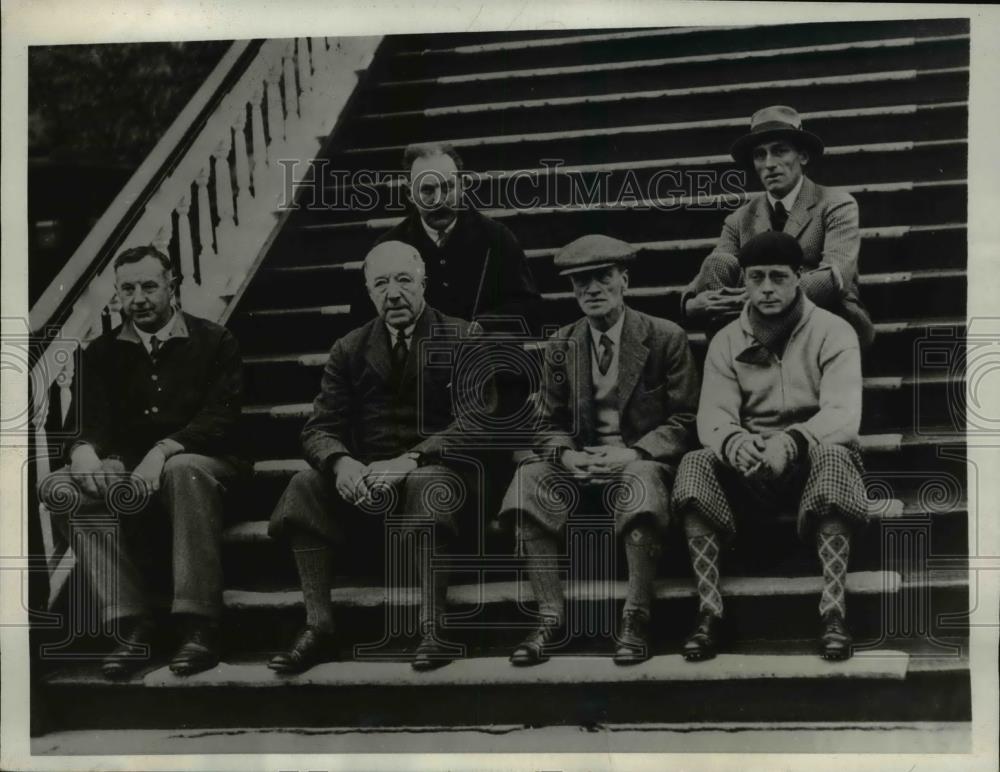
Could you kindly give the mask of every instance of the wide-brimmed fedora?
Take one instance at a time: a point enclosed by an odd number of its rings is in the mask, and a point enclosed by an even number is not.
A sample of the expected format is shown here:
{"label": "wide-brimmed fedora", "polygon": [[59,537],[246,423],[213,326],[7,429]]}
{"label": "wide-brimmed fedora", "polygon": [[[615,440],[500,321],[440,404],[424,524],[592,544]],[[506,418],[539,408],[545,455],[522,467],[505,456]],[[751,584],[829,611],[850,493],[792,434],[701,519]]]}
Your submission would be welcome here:
{"label": "wide-brimmed fedora", "polygon": [[753,148],[762,143],[784,139],[807,151],[814,158],[821,156],[825,146],[818,136],[803,129],[801,119],[797,111],[790,106],[776,105],[763,108],[755,112],[751,118],[750,131],[738,139],[731,147],[731,155],[740,165],[749,165]]}

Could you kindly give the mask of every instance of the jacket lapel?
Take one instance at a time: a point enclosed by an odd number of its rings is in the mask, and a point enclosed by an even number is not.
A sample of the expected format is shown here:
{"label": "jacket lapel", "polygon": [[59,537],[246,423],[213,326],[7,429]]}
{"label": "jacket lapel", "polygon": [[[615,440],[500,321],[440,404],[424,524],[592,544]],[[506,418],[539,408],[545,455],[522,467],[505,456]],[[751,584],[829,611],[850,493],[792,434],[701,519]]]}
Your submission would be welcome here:
{"label": "jacket lapel", "polygon": [[804,178],[802,187],[796,200],[790,212],[783,231],[797,238],[812,219],[812,210],[817,202],[817,196],[815,186],[808,178]]}
{"label": "jacket lapel", "polygon": [[771,225],[769,205],[766,194],[761,193],[755,200],[753,205],[755,208],[753,215],[752,235],[756,235],[771,230]]}
{"label": "jacket lapel", "polygon": [[[421,340],[429,336],[432,323],[438,321],[432,318],[431,308],[425,304],[424,309],[414,328],[400,384],[401,389],[405,389],[407,385],[415,381],[419,369],[418,364],[420,353],[419,348]],[[387,339],[389,333],[386,331]]]}
{"label": "jacket lapel", "polygon": [[378,317],[371,322],[372,328],[368,336],[365,348],[365,359],[371,369],[377,373],[384,382],[388,383],[391,378],[391,363],[389,334],[382,319]]}
{"label": "jacket lapel", "polygon": [[625,316],[620,344],[618,390],[620,411],[624,414],[625,408],[633,393],[643,370],[650,350],[644,343],[648,332],[642,319],[637,313],[626,307]]}
{"label": "jacket lapel", "polygon": [[591,375],[591,341],[588,323],[585,318],[579,321],[570,336],[571,346],[570,355],[573,361],[567,371],[571,380],[569,393],[571,399],[575,399],[580,424],[578,434],[585,442],[589,442],[593,431],[593,387]]}

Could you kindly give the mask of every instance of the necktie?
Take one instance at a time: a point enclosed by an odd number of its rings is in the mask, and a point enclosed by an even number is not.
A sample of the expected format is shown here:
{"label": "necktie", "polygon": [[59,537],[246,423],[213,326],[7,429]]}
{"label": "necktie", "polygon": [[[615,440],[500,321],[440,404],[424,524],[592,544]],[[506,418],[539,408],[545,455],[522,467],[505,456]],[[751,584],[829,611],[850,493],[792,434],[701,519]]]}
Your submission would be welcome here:
{"label": "necktie", "polygon": [[606,375],[612,363],[613,355],[613,342],[607,334],[602,334],[600,341],[601,352],[598,364],[598,368],[601,375]]}
{"label": "necktie", "polygon": [[150,355],[155,359],[158,355],[161,346],[161,342],[155,334],[150,337]]}
{"label": "necktie", "polygon": [[405,331],[401,330],[397,332],[396,341],[392,349],[393,369],[394,376],[397,380],[401,377],[406,361],[408,353],[407,337]]}
{"label": "necktie", "polygon": [[445,230],[438,230],[437,232],[436,243],[439,247],[443,245],[449,233]]}
{"label": "necktie", "polygon": [[771,214],[771,220],[772,230],[777,231],[782,231],[788,219],[788,212],[781,201],[776,201]]}

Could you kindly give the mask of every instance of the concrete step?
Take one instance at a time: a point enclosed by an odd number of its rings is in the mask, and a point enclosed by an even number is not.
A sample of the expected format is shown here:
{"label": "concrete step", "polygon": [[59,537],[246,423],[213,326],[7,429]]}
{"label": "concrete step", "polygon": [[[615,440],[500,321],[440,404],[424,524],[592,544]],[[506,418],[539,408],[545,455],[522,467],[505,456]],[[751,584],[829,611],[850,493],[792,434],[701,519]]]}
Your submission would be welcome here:
{"label": "concrete step", "polygon": [[[281,307],[238,312],[228,322],[247,356],[286,350],[291,340],[299,351],[327,350],[337,338],[371,318],[373,314],[369,301],[362,299],[359,306],[342,303]],[[901,271],[882,274],[868,274],[861,277],[862,297],[875,320],[919,318],[925,321],[951,319],[965,314],[965,270],[947,269],[943,270]],[[631,287],[628,296],[630,305],[638,310],[680,322],[680,295],[685,285],[670,286]],[[543,311],[548,324],[566,325],[580,317],[579,308],[571,294],[565,291],[544,293]]]}
{"label": "concrete step", "polygon": [[396,79],[508,70],[513,60],[523,67],[540,67],[649,59],[668,53],[673,56],[695,53],[703,54],[854,41],[874,40],[904,36],[925,37],[968,33],[968,22],[963,19],[936,19],[810,24],[780,24],[768,27],[766,35],[757,35],[748,27],[732,26],[596,31],[586,30],[550,38],[521,39],[519,33],[507,33],[486,43],[459,45],[449,36],[423,36],[410,44],[400,43],[391,54],[385,71],[400,73]]}
{"label": "concrete step", "polygon": [[387,73],[401,79],[374,83],[362,107],[364,112],[409,109],[482,102],[483,92],[504,93],[506,99],[561,97],[573,94],[596,94],[779,79],[794,71],[799,77],[820,76],[907,68],[918,62],[925,69],[968,65],[968,34],[959,33],[920,38],[902,36],[873,40],[836,42],[813,45],[781,45],[755,50],[735,50],[716,53],[675,53],[666,48],[645,59],[550,66],[524,67],[516,61],[503,70],[458,73],[422,79],[406,69]]}
{"label": "concrete step", "polygon": [[512,668],[503,656],[462,660],[430,673],[415,674],[406,663],[327,663],[296,677],[278,677],[261,660],[220,665],[215,670],[181,679],[160,666],[126,683],[108,684],[90,667],[71,668],[51,676],[43,689],[63,727],[254,726],[278,723],[303,726],[426,725],[429,721],[454,726],[506,723],[537,725],[586,724],[622,721],[648,722],[753,720],[762,721],[901,720],[969,719],[968,670],[956,670],[949,660],[909,673],[910,658],[904,650],[886,649],[839,663],[826,663],[812,654],[751,653],[723,654],[709,662],[692,665],[676,654],[659,656],[631,668],[615,667],[607,657],[564,657],[530,669]]}
{"label": "concrete step", "polygon": [[[635,243],[718,239],[723,218],[748,200],[746,194],[702,196],[652,190],[652,199],[640,188],[615,189],[596,191],[593,198],[572,199],[570,190],[558,195],[553,205],[480,210],[512,229],[524,250],[555,249],[586,233],[603,233]],[[857,199],[863,228],[896,228],[909,225],[948,226],[967,221],[967,190],[964,178],[927,181],[906,180],[882,183],[873,182],[839,186]],[[344,220],[341,213],[328,209],[303,209],[293,214],[285,235],[275,244],[271,254],[296,253],[295,264],[314,264],[318,262],[352,262],[362,260],[378,236],[402,220],[402,214],[382,218],[362,214],[363,219]]]}
{"label": "concrete step", "polygon": [[[467,171],[461,180],[465,205],[477,209],[523,209],[556,204],[570,205],[591,201],[615,201],[630,189],[635,198],[663,199],[673,196],[703,196],[759,190],[754,174],[735,168],[729,154],[680,158],[654,158],[642,160],[562,166],[550,158],[542,168]],[[822,158],[809,162],[809,177],[822,185],[842,186],[876,175],[879,182],[936,181],[963,178],[967,165],[967,141],[960,139],[919,142],[907,141],[828,147]],[[388,170],[375,174],[349,176],[334,167],[317,165],[315,172],[326,181],[323,190],[316,193],[312,176],[302,174],[302,179],[310,180],[297,205],[322,210],[324,222],[353,222],[362,214],[371,219],[406,215],[407,197],[402,185],[408,183],[408,175]]]}
{"label": "concrete step", "polygon": [[505,94],[494,101],[372,113],[356,117],[341,138],[345,145],[376,146],[449,138],[513,134],[558,129],[569,130],[654,123],[669,115],[683,115],[690,121],[724,118],[741,113],[748,116],[761,105],[780,102],[794,105],[799,112],[879,106],[909,102],[920,104],[965,100],[968,96],[968,69],[957,67],[938,70],[911,69],[804,78],[786,76],[780,80],[675,88],[657,88],[647,91],[509,100]]}

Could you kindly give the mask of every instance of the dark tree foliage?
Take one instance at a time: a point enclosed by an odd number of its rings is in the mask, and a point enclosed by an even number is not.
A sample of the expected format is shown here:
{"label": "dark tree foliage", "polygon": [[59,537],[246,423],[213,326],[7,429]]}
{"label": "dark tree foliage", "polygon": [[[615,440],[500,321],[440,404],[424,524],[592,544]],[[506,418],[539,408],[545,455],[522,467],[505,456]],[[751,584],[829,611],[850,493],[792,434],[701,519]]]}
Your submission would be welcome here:
{"label": "dark tree foliage", "polygon": [[67,160],[137,167],[203,82],[229,46],[228,40],[202,42],[140,43],[32,47],[29,52],[29,154],[35,157],[46,156],[51,160]]}

